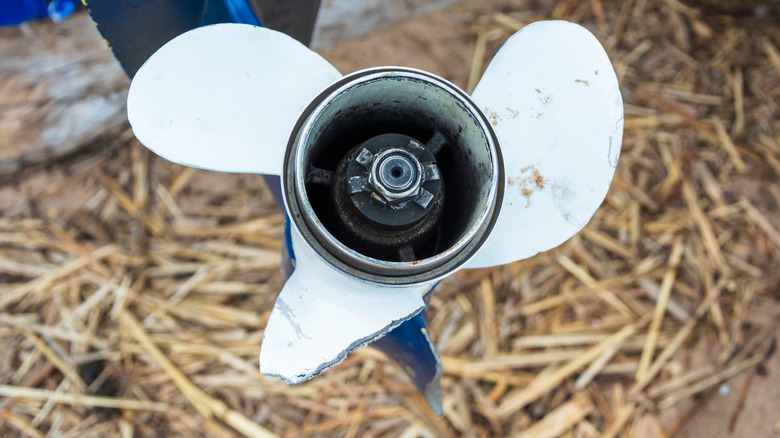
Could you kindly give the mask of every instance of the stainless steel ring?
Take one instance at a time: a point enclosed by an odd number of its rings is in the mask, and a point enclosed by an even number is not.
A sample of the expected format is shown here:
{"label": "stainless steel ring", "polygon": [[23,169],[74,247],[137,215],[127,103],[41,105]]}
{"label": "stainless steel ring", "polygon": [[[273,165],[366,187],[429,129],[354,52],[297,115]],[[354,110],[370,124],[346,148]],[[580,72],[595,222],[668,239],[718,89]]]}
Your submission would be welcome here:
{"label": "stainless steel ring", "polygon": [[[384,284],[414,284],[441,278],[459,268],[474,255],[487,237],[497,218],[503,196],[503,164],[497,139],[487,119],[463,91],[440,77],[419,70],[393,67],[364,70],[347,76],[320,94],[303,113],[291,137],[286,154],[283,173],[283,188],[288,211],[293,224],[317,255],[337,269],[364,280]],[[346,121],[338,119],[339,115],[366,108],[367,113],[373,107],[392,98],[401,102],[399,111],[407,110],[406,103],[423,102],[417,110],[430,113],[441,124],[453,123],[455,132],[467,132],[471,144],[461,147],[461,154],[481,157],[462,166],[481,167],[479,178],[471,178],[480,186],[472,189],[478,192],[472,209],[467,212],[467,223],[452,244],[433,256],[410,262],[387,261],[365,256],[336,239],[317,216],[308,198],[305,178],[307,165],[317,141],[331,130],[346,129]]]}

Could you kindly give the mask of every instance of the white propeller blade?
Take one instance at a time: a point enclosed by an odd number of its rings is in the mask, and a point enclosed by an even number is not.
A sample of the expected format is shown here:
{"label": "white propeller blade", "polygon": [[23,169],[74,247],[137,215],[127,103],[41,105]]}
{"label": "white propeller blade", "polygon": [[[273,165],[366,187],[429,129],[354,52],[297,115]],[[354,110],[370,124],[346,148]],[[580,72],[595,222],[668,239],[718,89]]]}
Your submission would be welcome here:
{"label": "white propeller blade", "polygon": [[278,297],[265,331],[260,356],[260,369],[263,374],[279,377],[291,384],[297,384],[313,377],[343,360],[348,353],[381,337],[406,320],[414,316],[424,308],[423,294],[431,287],[432,283],[402,287],[390,287],[367,283],[339,272],[324,263],[293,229],[293,244],[297,266]]}
{"label": "white propeller blade", "polygon": [[188,166],[227,172],[280,174],[286,145],[300,115],[313,98],[341,75],[333,66],[317,54],[287,35],[264,28],[240,24],[220,24],[199,28],[180,35],[166,44],[150,57],[133,78],[128,97],[128,116],[135,135],[145,146],[168,160]]}
{"label": "white propeller blade", "polygon": [[505,167],[505,189],[502,210],[495,226],[481,250],[465,267],[472,268],[498,265],[526,258],[558,246],[579,231],[593,215],[606,195],[616,167],[622,140],[623,104],[615,72],[601,44],[591,33],[579,25],[562,21],[546,21],[529,25],[510,38],[495,56],[474,92],[472,97],[490,120],[499,139]]}

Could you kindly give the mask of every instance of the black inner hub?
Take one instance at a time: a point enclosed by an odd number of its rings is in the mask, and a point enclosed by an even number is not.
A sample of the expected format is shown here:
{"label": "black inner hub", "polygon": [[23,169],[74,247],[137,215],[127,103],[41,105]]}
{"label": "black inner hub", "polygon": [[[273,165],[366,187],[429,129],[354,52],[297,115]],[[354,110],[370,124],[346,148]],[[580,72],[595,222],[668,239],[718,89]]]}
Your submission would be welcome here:
{"label": "black inner hub", "polygon": [[336,220],[330,221],[329,229],[339,240],[351,243],[351,247],[369,256],[388,261],[414,261],[428,256],[436,247],[437,225],[444,207],[444,190],[442,178],[435,158],[430,148],[411,137],[403,134],[390,133],[377,135],[356,145],[346,153],[333,171],[324,170],[310,165],[306,182],[329,186],[329,201]]}
{"label": "black inner hub", "polygon": [[[441,192],[441,178],[433,154],[421,144],[411,137],[400,134],[384,134],[372,138],[357,146],[346,156],[346,194],[349,198],[355,212],[364,220],[381,230],[401,230],[411,227],[427,217],[434,205],[434,201]],[[342,170],[343,163],[338,169]]]}

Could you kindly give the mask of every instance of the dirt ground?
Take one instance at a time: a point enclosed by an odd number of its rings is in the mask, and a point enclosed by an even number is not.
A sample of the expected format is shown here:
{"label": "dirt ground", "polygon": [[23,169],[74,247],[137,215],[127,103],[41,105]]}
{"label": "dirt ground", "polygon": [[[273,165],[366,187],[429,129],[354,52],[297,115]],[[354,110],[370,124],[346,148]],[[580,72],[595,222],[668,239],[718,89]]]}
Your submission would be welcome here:
{"label": "dirt ground", "polygon": [[[780,108],[780,19],[776,9],[760,4],[725,10],[712,3],[665,0],[474,1],[379,30],[320,52],[343,73],[380,65],[410,66],[433,72],[467,89],[503,42],[517,27],[542,19],[567,19],[584,24],[603,42],[617,70],[626,106],[626,133],[619,168],[607,201],[586,230],[559,250],[504,267],[463,273],[442,284],[431,302],[431,333],[444,361],[444,417],[432,417],[404,373],[379,353],[366,347],[313,381],[292,388],[257,373],[257,355],[270,308],[280,287],[278,260],[283,221],[261,177],[188,170],[145,153],[129,131],[121,104],[128,84],[84,14],[57,26],[41,23],[0,33],[0,338],[0,436],[302,436],[508,436],[761,437],[780,436],[780,355],[771,353],[778,338],[780,234]],[[555,380],[546,380],[595,348],[609,349],[604,338],[632,328],[585,389],[575,386],[588,362]],[[94,395],[129,403],[120,409],[106,407],[106,400],[55,402],[54,392]],[[640,386],[639,365],[650,341],[650,359],[660,367],[656,377]],[[627,306],[629,317],[605,306],[597,294],[607,290]],[[648,322],[667,282],[669,298],[657,326]],[[520,405],[533,387],[542,388],[538,396]],[[48,393],[23,393],[19,388],[39,389]]]}

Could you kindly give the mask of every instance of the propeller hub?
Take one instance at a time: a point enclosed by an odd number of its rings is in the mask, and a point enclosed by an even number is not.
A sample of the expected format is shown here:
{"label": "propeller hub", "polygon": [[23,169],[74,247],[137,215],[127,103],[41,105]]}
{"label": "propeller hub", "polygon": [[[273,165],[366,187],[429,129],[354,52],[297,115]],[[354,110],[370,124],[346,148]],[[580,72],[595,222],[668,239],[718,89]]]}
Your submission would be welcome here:
{"label": "propeller hub", "polygon": [[464,92],[441,78],[418,70],[393,67],[367,70],[347,76],[324,91],[311,103],[299,120],[288,148],[283,175],[285,197],[290,217],[303,238],[325,261],[350,275],[374,282],[390,284],[414,284],[441,278],[463,265],[482,245],[497,219],[503,195],[503,165],[495,136],[488,120]]}

